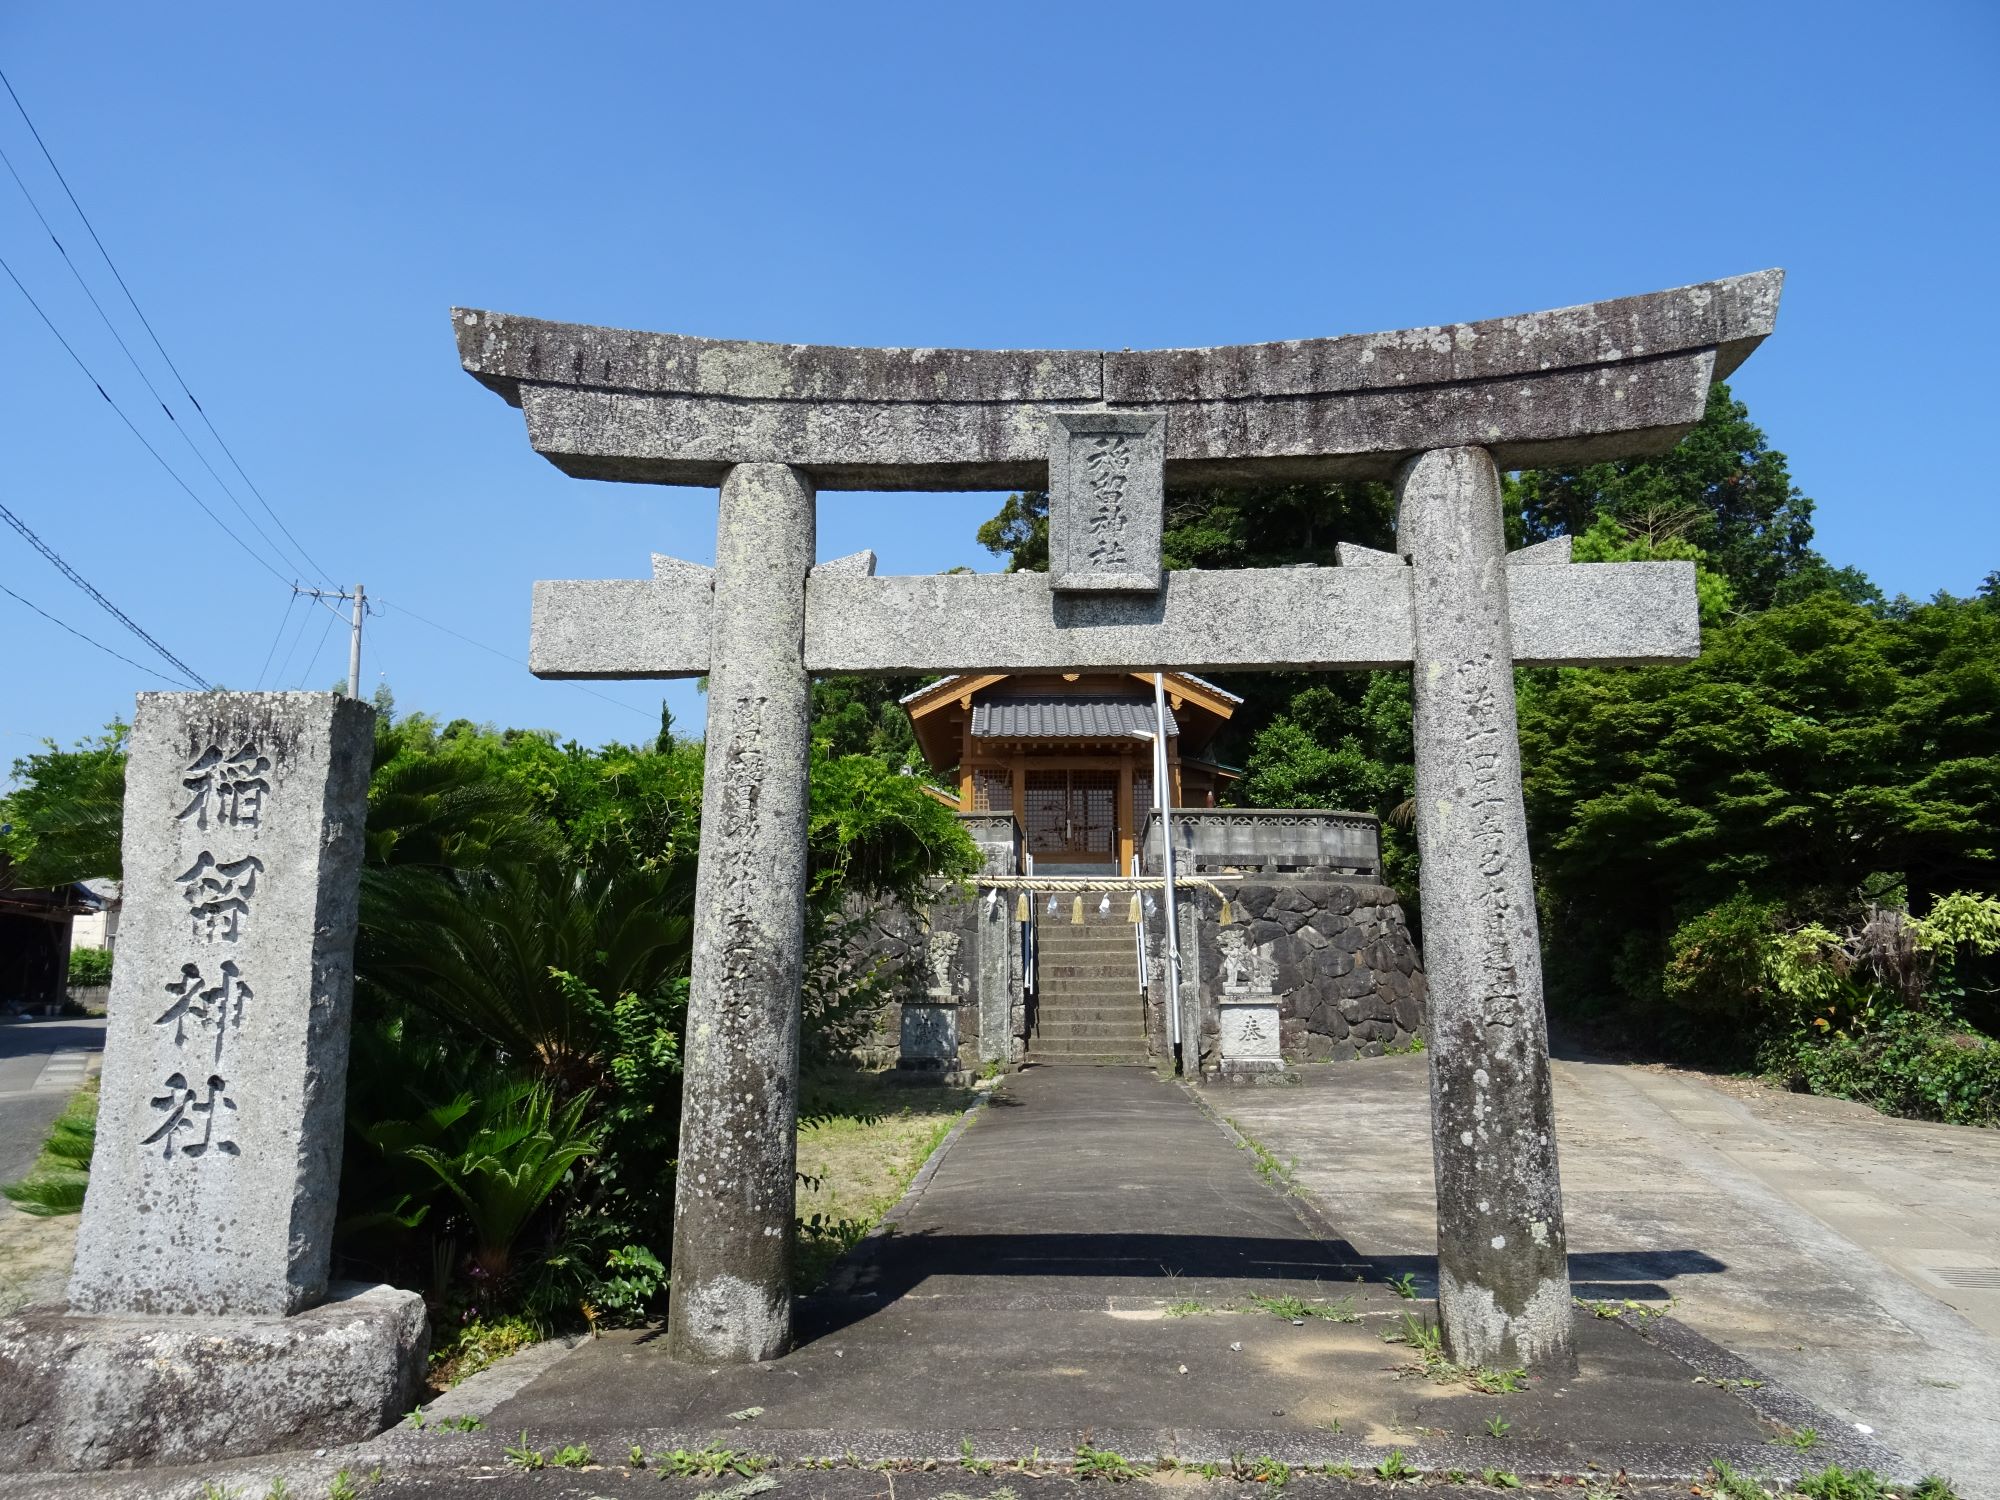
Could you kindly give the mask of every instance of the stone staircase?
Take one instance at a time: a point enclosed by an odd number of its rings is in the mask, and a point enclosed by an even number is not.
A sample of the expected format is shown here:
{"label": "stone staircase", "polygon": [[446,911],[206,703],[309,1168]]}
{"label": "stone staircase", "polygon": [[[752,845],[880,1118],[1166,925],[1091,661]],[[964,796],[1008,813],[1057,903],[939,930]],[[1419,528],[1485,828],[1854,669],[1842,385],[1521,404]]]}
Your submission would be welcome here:
{"label": "stone staircase", "polygon": [[1070,923],[1066,912],[1058,918],[1037,918],[1037,998],[1034,1034],[1029,1038],[1028,1059],[1031,1063],[1082,1066],[1149,1066],[1143,997],[1137,981],[1133,927],[1128,922],[1091,919],[1081,926]]}

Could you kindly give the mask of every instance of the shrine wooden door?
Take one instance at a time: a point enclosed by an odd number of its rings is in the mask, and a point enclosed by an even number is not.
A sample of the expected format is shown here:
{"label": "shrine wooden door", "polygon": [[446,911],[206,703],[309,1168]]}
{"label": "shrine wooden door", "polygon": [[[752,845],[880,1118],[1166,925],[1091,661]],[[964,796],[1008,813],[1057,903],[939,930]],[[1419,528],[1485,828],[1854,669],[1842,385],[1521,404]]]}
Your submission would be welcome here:
{"label": "shrine wooden door", "polygon": [[1028,850],[1035,855],[1038,866],[1073,864],[1115,866],[1118,857],[1117,798],[1119,776],[1115,769],[1028,768],[1024,776],[1025,831]]}

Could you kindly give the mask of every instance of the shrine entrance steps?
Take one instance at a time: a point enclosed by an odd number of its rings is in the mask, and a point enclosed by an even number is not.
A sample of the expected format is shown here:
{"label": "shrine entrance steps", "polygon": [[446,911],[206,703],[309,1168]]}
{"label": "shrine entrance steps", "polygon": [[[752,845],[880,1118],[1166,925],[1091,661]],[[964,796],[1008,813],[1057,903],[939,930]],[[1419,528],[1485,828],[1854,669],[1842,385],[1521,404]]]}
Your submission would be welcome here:
{"label": "shrine entrance steps", "polygon": [[[1149,1066],[1144,1001],[1138,978],[1134,928],[1124,920],[1087,919],[1082,925],[1071,922],[1067,909],[1056,917],[1038,916],[1036,1002],[1027,1058],[1030,1063],[1081,1066]],[[1115,901],[1122,919],[1125,899]]]}

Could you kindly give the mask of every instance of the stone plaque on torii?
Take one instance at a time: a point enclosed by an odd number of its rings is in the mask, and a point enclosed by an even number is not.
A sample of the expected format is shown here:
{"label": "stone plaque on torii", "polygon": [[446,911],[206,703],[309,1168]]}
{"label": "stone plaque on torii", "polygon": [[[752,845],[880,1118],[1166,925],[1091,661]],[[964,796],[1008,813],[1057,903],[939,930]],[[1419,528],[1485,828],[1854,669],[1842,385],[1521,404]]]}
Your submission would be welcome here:
{"label": "stone plaque on torii", "polygon": [[[1183,668],[1195,671],[1413,667],[1417,818],[1432,1008],[1429,1055],[1438,1200],[1440,1326],[1455,1360],[1554,1371],[1572,1367],[1570,1291],[1511,673],[1514,665],[1622,665],[1687,659],[1700,651],[1692,564],[1570,565],[1567,539],[1506,553],[1499,473],[1666,451],[1703,415],[1710,384],[1738,366],[1773,327],[1783,273],[1772,272],[1490,322],[1230,348],[1107,352],[844,348],[723,341],[580,326],[460,309],[452,315],[464,368],[523,411],[533,449],[577,478],[721,486],[715,568],[656,557],[654,579],[536,584],[531,667],[541,677],[711,679],[669,1337],[675,1357],[711,1362],[768,1359],[788,1345],[810,674]],[[1164,486],[1392,478],[1398,487],[1397,553],[1343,546],[1337,568],[1161,572]],[[874,577],[872,553],[813,566],[817,490],[999,490],[1049,486],[1051,573]]]}

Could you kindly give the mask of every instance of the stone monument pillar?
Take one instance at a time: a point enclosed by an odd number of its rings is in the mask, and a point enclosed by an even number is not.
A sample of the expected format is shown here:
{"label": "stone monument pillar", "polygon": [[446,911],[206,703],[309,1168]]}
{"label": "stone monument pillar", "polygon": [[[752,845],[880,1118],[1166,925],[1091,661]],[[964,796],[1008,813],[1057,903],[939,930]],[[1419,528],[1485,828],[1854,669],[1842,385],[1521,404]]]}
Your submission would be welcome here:
{"label": "stone monument pillar", "polygon": [[360,701],[331,694],[142,693],[130,737],[124,816],[124,917],[107,1034],[96,1142],[66,1313],[36,1311],[0,1324],[0,1460],[95,1469],[132,1461],[190,1461],[366,1437],[397,1419],[422,1373],[426,1328],[421,1298],[386,1288],[328,1284],[340,1176],[355,934],[374,713]]}
{"label": "stone monument pillar", "polygon": [[107,1033],[97,1143],[68,1300],[73,1310],[98,1313],[291,1315],[324,1298],[341,1161],[354,940],[374,711],[356,700],[327,694],[142,695],[131,731],[124,827],[125,909]]}
{"label": "stone monument pillar", "polygon": [[1439,1242],[1439,1316],[1447,1351],[1461,1363],[1560,1371],[1574,1368],[1571,1311],[1536,918],[1521,786],[1508,603],[1509,576],[1498,473],[1485,448],[1463,447],[1427,452],[1410,461],[1399,476],[1398,544],[1413,564],[1415,782],[1431,1018],[1429,1054]]}
{"label": "stone monument pillar", "polygon": [[805,475],[787,465],[754,463],[732,467],[721,486],[713,605],[704,790],[684,1079],[668,1341],[672,1357],[688,1362],[735,1363],[772,1359],[789,1346],[810,725],[809,683],[804,662],[806,582],[815,546],[815,494]]}

